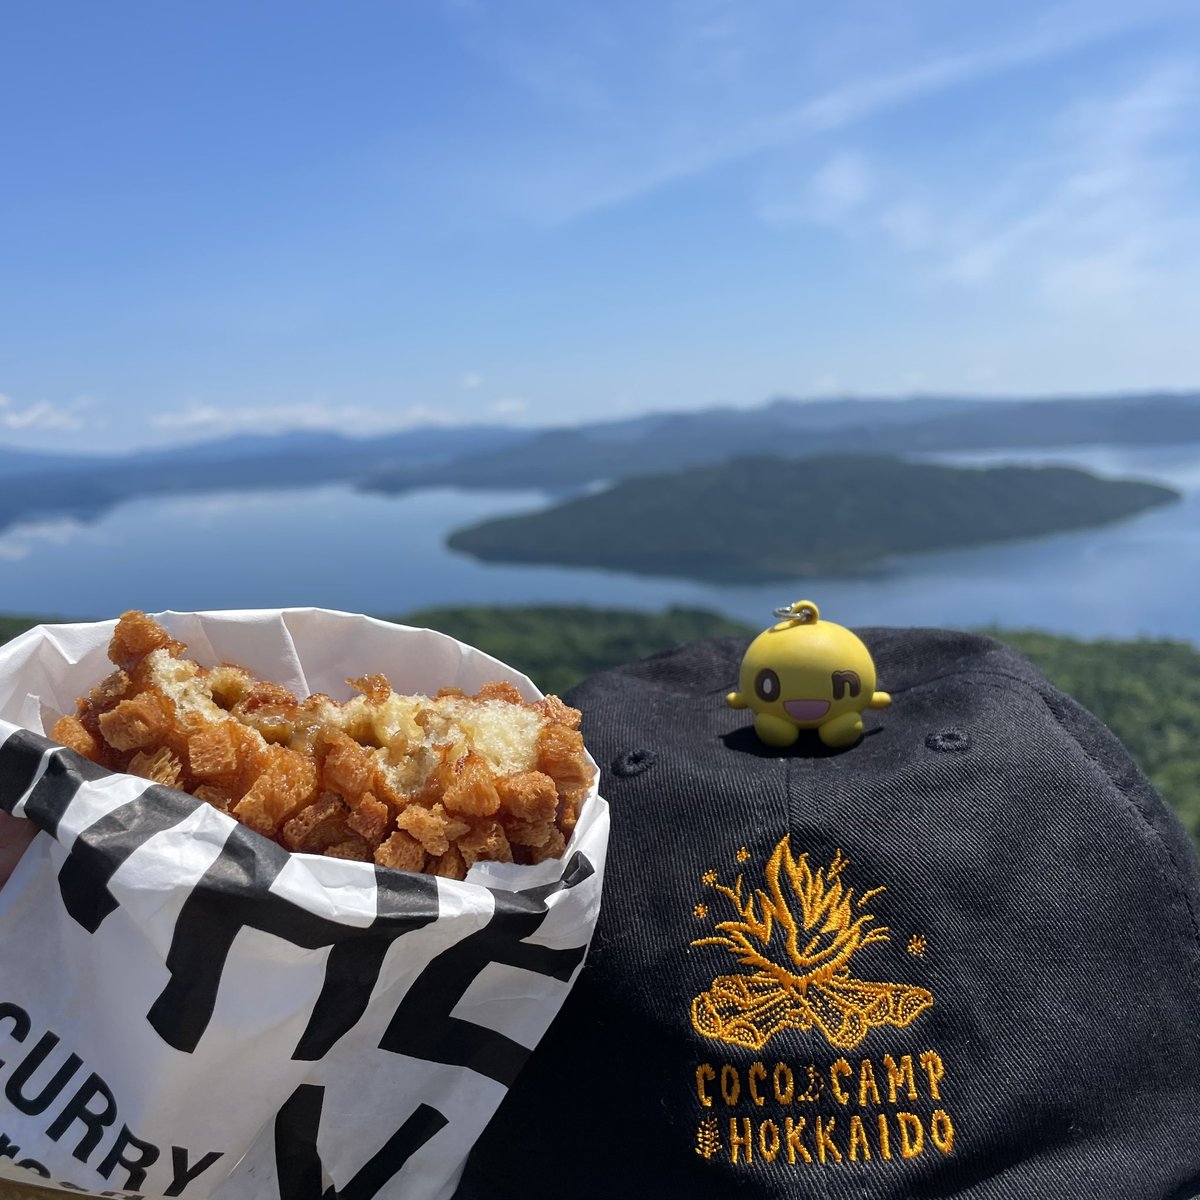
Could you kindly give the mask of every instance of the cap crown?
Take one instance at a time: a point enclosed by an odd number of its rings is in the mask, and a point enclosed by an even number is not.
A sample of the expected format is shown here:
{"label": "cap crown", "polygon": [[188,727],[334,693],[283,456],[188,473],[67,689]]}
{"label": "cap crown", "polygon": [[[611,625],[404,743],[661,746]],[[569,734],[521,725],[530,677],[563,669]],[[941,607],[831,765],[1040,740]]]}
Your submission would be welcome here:
{"label": "cap crown", "polygon": [[472,1159],[461,1195],[549,1197],[582,1180],[582,1195],[909,1197],[1192,1197],[1200,1188],[1200,871],[1187,836],[1111,733],[1013,651],[984,637],[935,631],[863,630],[893,708],[864,716],[868,732],[855,748],[832,752],[807,731],[793,748],[769,749],[723,700],[747,644],[738,638],[704,642],[590,678],[572,693],[614,815],[603,907],[590,958],[570,999]]}

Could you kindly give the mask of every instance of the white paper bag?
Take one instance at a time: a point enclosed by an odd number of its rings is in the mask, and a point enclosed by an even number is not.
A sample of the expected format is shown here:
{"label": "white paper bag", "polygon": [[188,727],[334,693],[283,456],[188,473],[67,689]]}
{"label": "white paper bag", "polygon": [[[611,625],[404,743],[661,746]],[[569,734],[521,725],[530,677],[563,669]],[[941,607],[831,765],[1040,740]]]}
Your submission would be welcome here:
{"label": "white paper bag", "polygon": [[[431,1200],[452,1195],[467,1153],[564,1000],[583,960],[597,918],[608,828],[607,806],[593,788],[563,859],[530,866],[478,862],[463,882],[286,851],[202,801],[137,777],[111,773],[44,738],[41,732],[107,673],[111,622],[38,627],[0,649],[0,805],[42,829],[0,892],[0,1177],[102,1195],[227,1200]],[[489,680],[510,679],[531,700],[539,695],[525,676],[444,635],[323,609],[161,614],[159,620],[202,666],[229,660],[305,694],[349,695],[346,678],[382,671],[398,692],[432,694],[445,685],[473,692]]]}

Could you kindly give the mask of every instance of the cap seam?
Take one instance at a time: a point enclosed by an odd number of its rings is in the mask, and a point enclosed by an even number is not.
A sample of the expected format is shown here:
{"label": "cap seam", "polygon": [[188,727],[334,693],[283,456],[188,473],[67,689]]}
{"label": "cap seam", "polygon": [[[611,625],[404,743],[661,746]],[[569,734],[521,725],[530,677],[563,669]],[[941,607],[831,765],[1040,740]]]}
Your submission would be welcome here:
{"label": "cap seam", "polygon": [[[1016,682],[1035,695],[1060,728],[1080,751],[1103,775],[1117,791],[1140,825],[1150,836],[1160,862],[1165,858],[1170,867],[1168,885],[1176,897],[1181,900],[1190,920],[1193,948],[1200,953],[1200,918],[1186,890],[1180,883],[1183,874],[1178,861],[1170,847],[1146,817],[1140,806],[1129,793],[1127,789],[1077,737],[1049,702],[1044,693],[1029,680],[1002,671],[984,670],[970,673],[976,677],[988,676]],[[913,690],[929,683],[963,674],[962,672],[948,672],[903,688],[894,689],[893,695]],[[1189,973],[1200,992],[1200,968],[1193,957]]]}
{"label": "cap seam", "polygon": [[1030,679],[1006,672],[988,669],[967,671],[952,671],[928,677],[914,683],[890,688],[890,694],[894,696],[906,693],[943,680],[958,678],[977,678],[981,676],[1003,679],[1020,684],[1040,697],[1041,693]]}
{"label": "cap seam", "polygon": [[[1169,887],[1182,903],[1190,919],[1193,949],[1200,953],[1200,919],[1186,890],[1180,883],[1183,873],[1171,848],[1147,818],[1139,804],[1129,793],[1127,789],[1077,737],[1056,711],[1042,692],[1033,689],[1058,726],[1105,777],[1120,795],[1150,838],[1157,851],[1156,855],[1161,861],[1164,855],[1170,864]],[[1190,962],[1190,975],[1200,996],[1200,966],[1193,955]]]}

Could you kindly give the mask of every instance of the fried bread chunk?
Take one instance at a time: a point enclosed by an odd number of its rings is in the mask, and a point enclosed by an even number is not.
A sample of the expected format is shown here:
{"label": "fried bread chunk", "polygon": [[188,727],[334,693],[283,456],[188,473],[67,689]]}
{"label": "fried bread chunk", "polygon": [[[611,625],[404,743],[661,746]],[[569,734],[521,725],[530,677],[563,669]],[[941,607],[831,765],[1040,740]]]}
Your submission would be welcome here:
{"label": "fried bread chunk", "polygon": [[449,687],[432,697],[397,695],[384,675],[372,674],[347,681],[359,694],[342,703],[320,694],[300,699],[278,684],[256,678],[235,663],[204,669],[153,619],[135,610],[120,617],[108,651],[116,669],[77,702],[77,712],[57,720],[50,737],[104,766],[190,792],[292,851],[323,854],[462,879],[474,861],[533,863],[561,856],[593,776],[578,731],[579,713],[554,697],[527,703],[510,683],[488,683],[474,697]]}

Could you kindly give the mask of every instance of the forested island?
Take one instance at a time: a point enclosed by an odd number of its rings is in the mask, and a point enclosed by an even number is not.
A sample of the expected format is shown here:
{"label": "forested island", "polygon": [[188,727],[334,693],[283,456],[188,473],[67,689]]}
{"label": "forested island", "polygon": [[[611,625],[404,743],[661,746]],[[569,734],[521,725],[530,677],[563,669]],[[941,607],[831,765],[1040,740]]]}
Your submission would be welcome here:
{"label": "forested island", "polygon": [[[1026,654],[1054,682],[1111,727],[1200,844],[1200,649],[1186,642],[1150,639],[1085,641],[1033,631],[988,630]],[[701,610],[674,608],[661,613],[551,606],[500,608],[467,607],[428,609],[390,618],[409,624],[439,629],[487,652],[529,675],[543,691],[561,693],[593,671],[635,660],[698,638],[758,632],[722,616]],[[35,616],[0,616],[0,643],[39,622]]]}
{"label": "forested island", "polygon": [[1082,529],[1109,523],[1179,499],[1172,489],[1148,482],[1105,479],[1075,468],[1007,466],[974,468],[908,462],[889,457],[839,455],[797,460],[754,455],[715,465],[625,480],[602,492],[577,497],[542,511],[488,521],[451,533],[448,546],[487,561],[588,567],[720,582],[765,582],[862,571],[898,555],[968,547]]}

